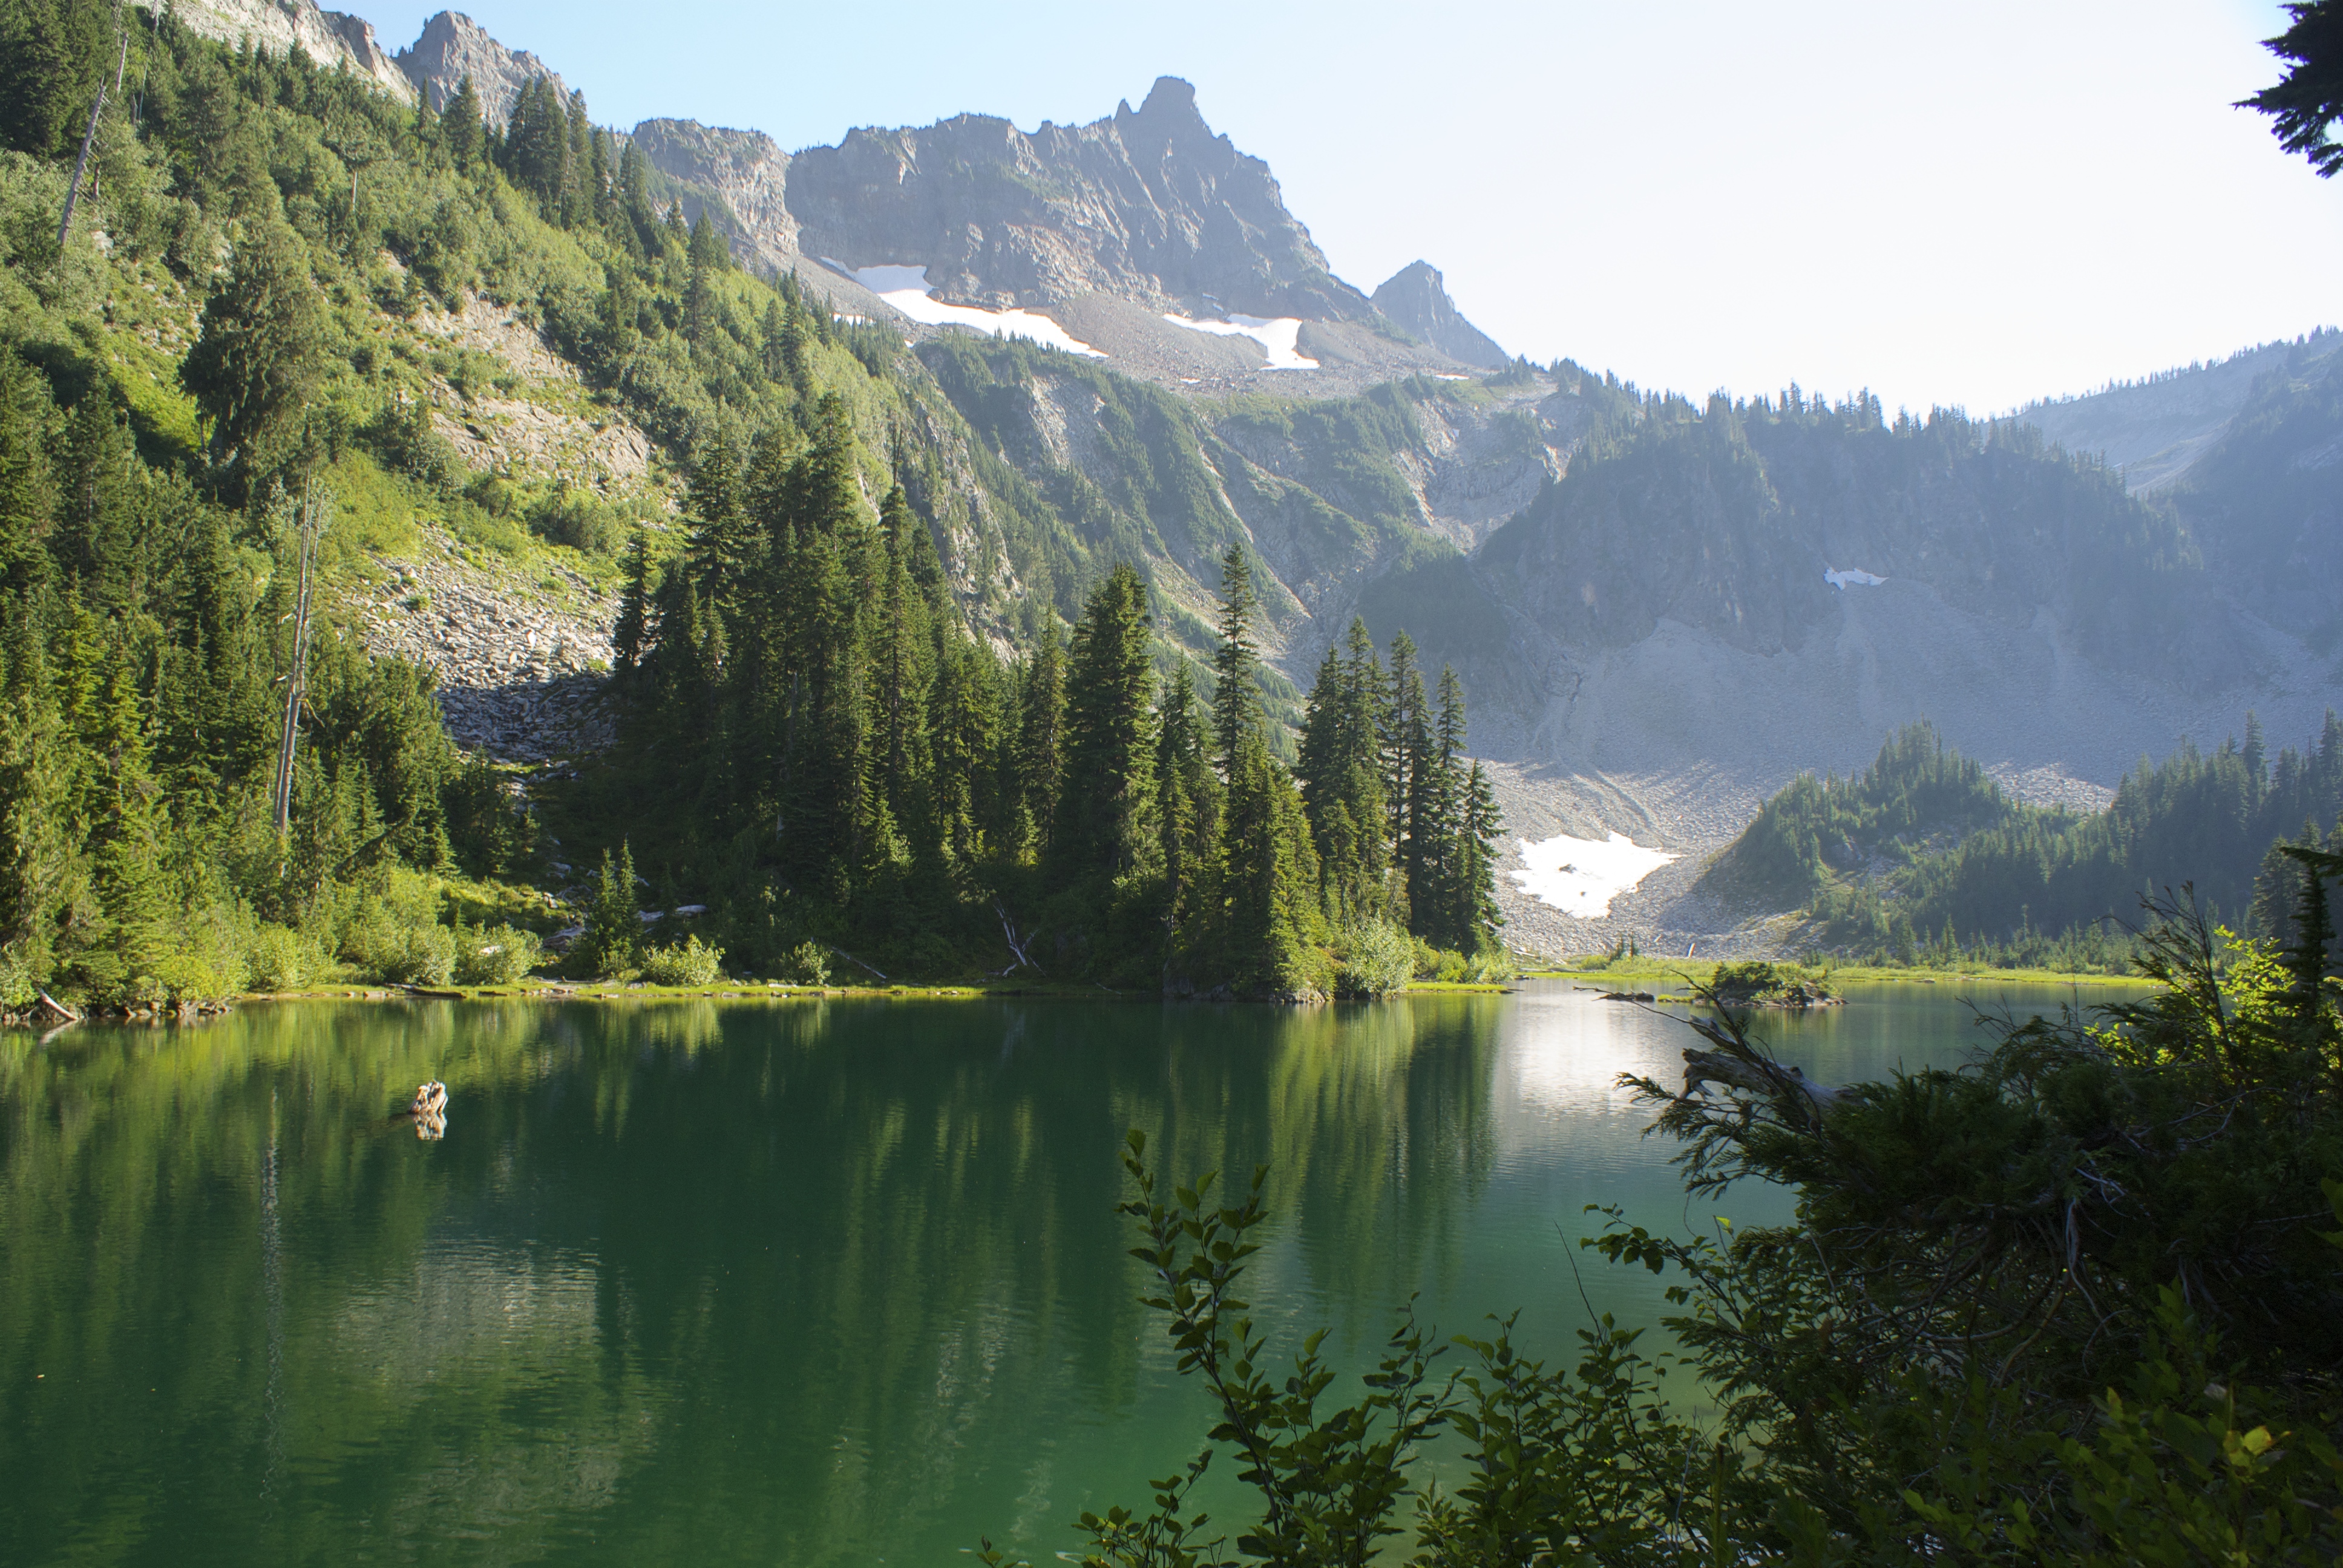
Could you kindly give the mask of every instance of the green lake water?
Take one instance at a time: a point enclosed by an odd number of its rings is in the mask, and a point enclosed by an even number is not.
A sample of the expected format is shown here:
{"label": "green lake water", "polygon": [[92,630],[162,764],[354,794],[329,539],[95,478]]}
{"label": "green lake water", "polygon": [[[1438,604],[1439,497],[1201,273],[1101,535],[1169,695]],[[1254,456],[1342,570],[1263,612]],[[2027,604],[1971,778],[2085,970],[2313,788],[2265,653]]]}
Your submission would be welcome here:
{"label": "green lake water", "polygon": [[[1561,1357],[1592,1310],[1652,1322],[1661,1282],[1577,1251],[1594,1201],[1665,1229],[1781,1219],[1784,1195],[1753,1189],[1693,1211],[1616,1073],[1680,1074],[1684,1024],[1554,981],[1513,993],[1300,1010],[1015,1000],[257,1006],[201,1027],[0,1033],[0,1563],[956,1563],[981,1533],[1046,1563],[1082,1509],[1131,1503],[1199,1446],[1206,1414],[1137,1297],[1116,1152],[1131,1126],[1177,1177],[1270,1162],[1275,1221],[1250,1295],[1284,1342],[1322,1323],[1337,1356],[1363,1364],[1409,1292],[1445,1333],[1519,1308],[1518,1340]],[[1841,1010],[1764,1023],[1783,1055],[1825,1082],[1961,1060],[1980,1038],[1969,1004],[2055,1012],[2073,992],[1994,984],[1864,988]],[[426,1143],[387,1114],[431,1076],[450,1087],[447,1137]]]}

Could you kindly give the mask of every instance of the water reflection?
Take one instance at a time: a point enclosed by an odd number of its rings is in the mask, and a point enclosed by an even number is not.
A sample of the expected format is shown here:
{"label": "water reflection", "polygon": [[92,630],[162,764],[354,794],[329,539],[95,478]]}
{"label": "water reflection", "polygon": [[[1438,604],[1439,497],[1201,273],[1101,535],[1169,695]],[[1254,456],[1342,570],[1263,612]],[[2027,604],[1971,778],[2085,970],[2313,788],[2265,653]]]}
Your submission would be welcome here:
{"label": "water reflection", "polygon": [[[1337,1346],[1370,1349],[1409,1292],[1448,1330],[1519,1305],[1528,1337],[1558,1351],[1585,1311],[1567,1255],[1584,1201],[1624,1201],[1646,1223],[1685,1219],[1680,1190],[1614,1077],[1677,1070],[1682,1025],[1560,986],[1505,998],[1446,997],[1310,1010],[1014,1002],[259,1008],[204,1028],[0,1037],[0,1533],[17,1561],[581,1560],[808,1563],[951,1559],[980,1532],[1052,1550],[1078,1509],[1140,1499],[1202,1430],[1196,1393],[1175,1381],[1115,1216],[1121,1132],[1138,1125],[1171,1172],[1271,1165],[1278,1224],[1252,1293],[1272,1322],[1335,1325]],[[1958,1050],[1960,1010],[1929,996],[1785,1030],[1818,1076]],[[390,1115],[436,1079],[457,1107],[444,1141],[417,1142]],[[1655,1284],[1641,1274],[1584,1281],[1596,1306],[1649,1316]]]}

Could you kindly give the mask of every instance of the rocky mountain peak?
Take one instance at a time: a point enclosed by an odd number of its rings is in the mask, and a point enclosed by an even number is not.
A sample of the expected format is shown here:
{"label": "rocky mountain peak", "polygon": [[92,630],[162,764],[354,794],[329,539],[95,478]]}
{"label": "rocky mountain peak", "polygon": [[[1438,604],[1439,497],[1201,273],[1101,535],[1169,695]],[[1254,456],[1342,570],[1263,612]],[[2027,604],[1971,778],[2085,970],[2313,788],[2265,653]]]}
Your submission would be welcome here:
{"label": "rocky mountain peak", "polygon": [[1158,308],[1210,309],[1325,321],[1371,320],[1373,310],[1361,292],[1333,277],[1304,226],[1288,212],[1270,169],[1209,129],[1187,82],[1160,78],[1141,106],[1078,127],[1045,124],[1031,136],[996,116],[962,116],[914,130],[856,130],[837,146],[805,149],[790,164],[788,197],[807,252],[852,267],[921,266],[940,297],[984,307],[1047,307],[1085,296],[1105,295]]}
{"label": "rocky mountain peak", "polygon": [[1502,368],[1511,358],[1497,344],[1460,314],[1446,291],[1443,273],[1419,258],[1376,288],[1372,302],[1390,321],[1442,352],[1464,364]]}
{"label": "rocky mountain peak", "polygon": [[1142,138],[1160,137],[1169,143],[1184,140],[1227,140],[1214,136],[1198,107],[1193,85],[1179,77],[1159,76],[1137,112],[1131,110],[1127,99],[1119,104],[1114,120],[1129,142],[1134,131]]}
{"label": "rocky mountain peak", "polygon": [[467,15],[444,10],[427,20],[416,44],[397,55],[396,65],[427,98],[436,112],[456,95],[465,76],[469,75],[485,108],[488,122],[499,129],[505,125],[523,89],[537,77],[547,77],[566,98],[568,92],[561,78],[533,53],[506,47]]}

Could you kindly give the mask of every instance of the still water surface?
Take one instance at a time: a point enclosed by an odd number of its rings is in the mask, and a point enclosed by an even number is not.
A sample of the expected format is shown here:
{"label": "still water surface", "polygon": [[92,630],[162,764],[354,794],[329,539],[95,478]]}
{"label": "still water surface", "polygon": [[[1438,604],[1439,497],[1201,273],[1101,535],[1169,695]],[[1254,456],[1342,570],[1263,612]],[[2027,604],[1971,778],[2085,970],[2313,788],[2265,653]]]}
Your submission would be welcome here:
{"label": "still water surface", "polygon": [[[1081,1509],[1139,1503],[1201,1441],[1205,1408],[1174,1376],[1115,1216],[1122,1131],[1138,1126],[1173,1174],[1271,1163],[1274,1235],[1255,1264],[1253,1303],[1285,1336],[1325,1323],[1333,1352],[1362,1364],[1410,1291],[1445,1332],[1518,1307],[1520,1341],[1558,1358],[1594,1309],[1650,1322],[1661,1282],[1576,1252],[1594,1201],[1666,1229],[1783,1218],[1783,1194],[1747,1190],[1694,1211],[1615,1074],[1680,1072],[1683,1023],[1555,982],[1512,994],[1302,1010],[998,1001],[258,1007],[196,1029],[0,1035],[0,1563],[958,1563],[980,1533],[1047,1562]],[[2051,987],[1875,987],[1826,1014],[1765,1023],[1783,1055],[1826,1082],[1962,1060],[1980,1038],[1970,1005],[2050,1012],[2075,999]],[[435,1075],[452,1091],[447,1137],[425,1144],[385,1114]]]}

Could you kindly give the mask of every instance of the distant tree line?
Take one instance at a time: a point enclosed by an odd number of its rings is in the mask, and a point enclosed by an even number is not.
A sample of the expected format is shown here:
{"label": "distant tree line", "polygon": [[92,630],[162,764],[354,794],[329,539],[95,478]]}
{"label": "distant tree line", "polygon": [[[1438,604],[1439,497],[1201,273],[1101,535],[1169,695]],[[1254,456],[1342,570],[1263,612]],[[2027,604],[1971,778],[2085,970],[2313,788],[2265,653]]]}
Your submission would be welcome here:
{"label": "distant tree line", "polygon": [[[1825,943],[1857,954],[1956,953],[1981,944],[2073,945],[2101,922],[2132,920],[2141,900],[2188,884],[2210,913],[2247,935],[2290,940],[2304,882],[2286,847],[2329,848],[2343,830],[2343,725],[2331,711],[2314,744],[2269,754],[2258,717],[2247,715],[2243,742],[2227,741],[2209,754],[2187,742],[2160,763],[2141,762],[2103,812],[2087,814],[2020,805],[1924,723],[1899,729],[1868,768],[1848,779],[1803,775],[1774,797],[1705,876],[1711,885],[1807,907]],[[2122,943],[2105,950],[2119,961]]]}

